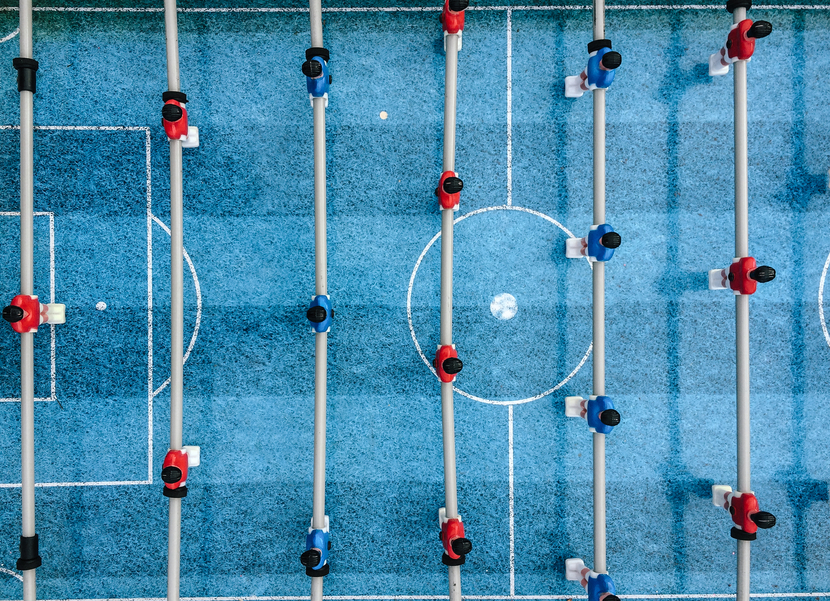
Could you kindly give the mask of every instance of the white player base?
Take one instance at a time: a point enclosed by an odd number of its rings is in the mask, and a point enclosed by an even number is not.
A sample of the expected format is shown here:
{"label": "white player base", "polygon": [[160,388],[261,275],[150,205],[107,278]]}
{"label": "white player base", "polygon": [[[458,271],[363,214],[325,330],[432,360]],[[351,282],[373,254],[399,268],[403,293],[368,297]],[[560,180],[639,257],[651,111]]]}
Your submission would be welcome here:
{"label": "white player base", "polygon": [[565,398],[565,415],[568,417],[573,417],[580,418],[581,416],[582,407],[581,404],[584,400],[581,396],[570,396]]}
{"label": "white player base", "polygon": [[729,65],[722,65],[720,52],[718,52],[709,56],[709,76],[720,76],[728,74],[729,70]]}
{"label": "white player base", "polygon": [[579,558],[570,558],[565,560],[565,565],[566,579],[569,581],[579,581],[583,578],[581,573],[585,566],[584,561]]}
{"label": "white player base", "polygon": [[709,285],[709,289],[712,290],[728,289],[728,281],[726,273],[726,270],[720,269],[715,269],[708,272]]}
{"label": "white player base", "polygon": [[194,148],[199,147],[199,134],[198,127],[194,126],[188,126],[188,134],[186,139],[182,140],[182,148]]}
{"label": "white player base", "polygon": [[583,244],[583,238],[567,238],[566,241],[566,245],[565,252],[566,258],[582,258],[585,256],[582,254]]}
{"label": "white player base", "polygon": [[47,308],[48,324],[65,324],[65,304],[59,304],[53,303],[51,304],[46,304]]}
{"label": "white player base", "polygon": [[200,464],[200,446],[188,446],[186,445],[181,448],[186,452],[188,459],[188,467],[198,467]]}
{"label": "white player base", "polygon": [[723,507],[725,502],[725,495],[732,492],[732,488],[727,485],[712,485],[712,501],[714,505],[719,507]]}
{"label": "white player base", "polygon": [[582,78],[578,75],[576,76],[569,76],[565,78],[565,96],[569,98],[580,98],[584,93],[584,91],[581,87]]}

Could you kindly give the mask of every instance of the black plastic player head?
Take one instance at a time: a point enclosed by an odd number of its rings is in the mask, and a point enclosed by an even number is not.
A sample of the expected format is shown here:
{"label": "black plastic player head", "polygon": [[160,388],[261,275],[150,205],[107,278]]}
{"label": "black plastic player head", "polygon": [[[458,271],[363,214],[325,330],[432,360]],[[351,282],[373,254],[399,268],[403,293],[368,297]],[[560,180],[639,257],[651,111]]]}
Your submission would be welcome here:
{"label": "black plastic player head", "polygon": [[457,177],[452,176],[445,179],[443,185],[444,191],[448,194],[454,194],[460,192],[463,188],[463,181]]}
{"label": "black plastic player head", "polygon": [[619,412],[614,409],[607,409],[599,413],[599,418],[602,423],[608,426],[616,426],[620,423],[621,419]]}
{"label": "black plastic player head", "polygon": [[321,552],[317,549],[311,549],[302,553],[300,560],[301,564],[306,567],[314,567],[318,565],[321,559]]}
{"label": "black plastic player head", "polygon": [[622,59],[621,55],[617,52],[611,51],[603,55],[601,61],[602,65],[607,69],[612,70],[617,68],[621,65]]}
{"label": "black plastic player head", "polygon": [[306,77],[310,77],[315,78],[320,76],[323,72],[322,65],[318,61],[314,60],[308,60],[302,64],[302,72]]}
{"label": "black plastic player head", "polygon": [[619,597],[615,596],[617,595],[610,594],[606,596],[603,601],[620,601]]}
{"label": "black plastic player head", "polygon": [[614,249],[618,248],[621,243],[621,236],[616,232],[608,232],[600,238],[601,245],[607,248]]}
{"label": "black plastic player head", "polygon": [[449,0],[449,7],[451,11],[455,12],[459,12],[465,10],[469,5],[469,0]]}
{"label": "black plastic player head", "polygon": [[751,0],[727,0],[726,6],[727,12],[733,13],[736,8],[744,8],[748,10],[750,9],[752,5]]}
{"label": "black plastic player head", "polygon": [[321,47],[313,47],[306,50],[305,55],[307,62],[316,56],[322,57],[321,58],[328,63],[330,59],[329,51],[325,48]]}
{"label": "black plastic player head", "polygon": [[766,21],[760,20],[762,21],[756,21],[750,28],[747,33],[747,37],[754,38],[758,39],[766,37],[772,32],[772,24]]}
{"label": "black plastic player head", "polygon": [[767,266],[758,266],[755,270],[751,271],[749,275],[752,279],[762,283],[770,282],[775,278],[776,274],[774,268]]}
{"label": "black plastic player head", "polygon": [[179,468],[172,466],[168,466],[162,470],[161,477],[162,481],[166,483],[171,484],[176,483],[180,481],[182,477],[182,472]]}
{"label": "black plastic player head", "polygon": [[321,306],[315,306],[308,309],[307,314],[308,320],[314,323],[321,323],[326,320],[327,314],[326,309]]}
{"label": "black plastic player head", "polygon": [[452,541],[451,546],[454,553],[458,555],[465,555],[472,551],[472,542],[465,538],[459,538]]}
{"label": "black plastic player head", "polygon": [[2,311],[2,315],[3,319],[10,323],[14,323],[18,322],[23,319],[24,313],[20,307],[12,305],[5,307]]}
{"label": "black plastic player head", "polygon": [[182,109],[178,106],[171,104],[165,104],[162,109],[162,115],[163,119],[169,122],[174,122],[179,121],[183,117],[183,113]]}
{"label": "black plastic player head", "polygon": [[173,91],[165,91],[162,96],[163,101],[166,102],[169,100],[175,100],[181,103],[187,103],[188,101],[185,93]]}
{"label": "black plastic player head", "polygon": [[768,512],[764,511],[760,511],[751,515],[750,514],[750,518],[759,528],[766,529],[772,528],[776,523],[776,519],[774,515]]}
{"label": "black plastic player head", "polygon": [[611,41],[607,39],[600,39],[598,40],[594,40],[588,43],[588,52],[592,53],[602,48],[606,48],[611,49],[612,45]]}
{"label": "black plastic player head", "polygon": [[443,365],[443,370],[448,374],[453,375],[462,371],[463,365],[462,361],[457,358],[451,357],[444,360]]}

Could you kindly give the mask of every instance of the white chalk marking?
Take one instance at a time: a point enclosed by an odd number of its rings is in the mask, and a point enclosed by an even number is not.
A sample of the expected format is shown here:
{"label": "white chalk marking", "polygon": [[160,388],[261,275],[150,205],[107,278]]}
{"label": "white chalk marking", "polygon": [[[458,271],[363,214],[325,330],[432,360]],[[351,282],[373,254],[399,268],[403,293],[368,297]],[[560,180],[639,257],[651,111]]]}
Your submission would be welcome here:
{"label": "white chalk marking", "polygon": [[[560,382],[551,388],[534,396],[511,401],[498,401],[487,399],[473,395],[454,386],[453,390],[463,396],[483,403],[497,405],[518,405],[538,400],[556,391],[569,381],[583,366],[592,352],[592,342],[577,366]],[[417,259],[411,275],[407,292],[407,318],[411,335],[417,351],[425,364],[437,379],[437,374],[431,362],[424,353],[416,336],[412,319],[411,299],[415,278],[422,261],[429,250],[441,236],[440,230],[427,244]],[[470,217],[492,211],[514,211],[527,213],[542,218],[558,227],[570,237],[576,237],[571,232],[556,220],[540,212],[530,209],[513,205],[502,205],[482,208],[460,216],[453,221],[455,225]],[[591,270],[593,265],[585,258],[586,262]]]}
{"label": "white chalk marking", "polygon": [[821,326],[827,343],[830,347],[830,333],[828,333],[828,329],[826,324],[823,306],[823,294],[828,267],[830,267],[830,253],[825,262],[820,279],[818,295],[818,307]]}
{"label": "white chalk marking", "polygon": [[507,162],[507,205],[512,205],[512,9],[506,10],[507,22],[506,63],[507,81]]}
{"label": "white chalk marking", "polygon": [[11,570],[4,567],[0,567],[0,573],[3,573],[11,576],[17,579],[22,582],[24,580],[23,579],[22,575],[21,575],[16,572]]}
{"label": "white chalk marking", "polygon": [[0,38],[0,43],[3,43],[8,41],[12,39],[18,35],[19,33],[19,27],[6,36],[2,38]]}
{"label": "white chalk marking", "polygon": [[509,490],[509,540],[510,596],[515,598],[515,526],[514,503],[514,422],[513,404],[508,407],[508,446]]}
{"label": "white chalk marking", "polygon": [[[183,365],[186,363],[197,340],[200,327],[202,312],[202,300],[199,280],[194,266],[190,257],[185,248],[182,248],[183,256],[189,267],[195,287],[196,294],[197,308],[195,323],[193,333],[187,349],[183,357]],[[171,234],[169,227],[165,224],[153,214],[152,219],[156,223],[169,235]],[[154,397],[170,384],[170,378],[168,377],[161,386],[152,393]]]}
{"label": "white chalk marking", "polygon": [[[53,131],[142,131],[145,135],[145,160],[146,170],[148,279],[148,477],[146,481],[77,482],[36,483],[35,487],[41,488],[58,487],[76,487],[130,485],[147,485],[153,483],[153,421],[152,356],[152,217],[151,170],[151,139],[149,127],[143,126],[35,126],[34,130]],[[50,258],[51,298],[54,303],[54,227],[53,214],[48,212],[33,212],[34,216],[50,215]],[[57,400],[55,396],[55,368],[52,364],[52,398],[35,398],[34,401],[52,401]],[[20,125],[0,125],[0,130],[20,130]],[[20,483],[0,483],[0,488],[20,488]],[[0,216],[19,216],[19,212],[0,212]],[[54,363],[54,326],[52,326],[52,359]],[[0,398],[0,402],[20,402],[20,399]],[[8,10],[17,10],[17,7],[0,7],[0,12]]]}

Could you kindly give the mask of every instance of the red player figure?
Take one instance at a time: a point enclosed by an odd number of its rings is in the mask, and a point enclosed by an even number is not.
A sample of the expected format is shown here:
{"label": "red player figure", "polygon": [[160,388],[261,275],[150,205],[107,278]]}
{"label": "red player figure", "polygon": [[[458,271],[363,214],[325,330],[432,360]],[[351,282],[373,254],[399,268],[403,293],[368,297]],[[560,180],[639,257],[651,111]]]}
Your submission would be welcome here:
{"label": "red player figure", "polygon": [[164,483],[163,495],[173,498],[181,498],[187,496],[187,489],[186,485],[188,476],[188,471],[189,467],[196,467],[200,465],[200,448],[197,446],[185,446],[180,450],[169,450],[165,457],[161,474],[161,478]]}
{"label": "red player figure", "polygon": [[435,191],[435,195],[439,197],[439,202],[442,209],[457,211],[459,210],[460,196],[460,192],[463,188],[463,181],[457,176],[458,174],[452,171],[447,171],[442,174],[438,186]]}
{"label": "red player figure", "polygon": [[758,528],[767,529],[775,526],[776,520],[772,513],[760,511],[757,499],[752,492],[743,493],[732,491],[731,487],[723,485],[712,486],[713,504],[720,506],[729,511],[736,526],[732,528],[731,536],[739,540],[755,540]]}
{"label": "red player figure", "polygon": [[756,261],[753,257],[733,258],[733,262],[728,269],[717,269],[709,271],[709,289],[723,289],[730,288],[735,295],[750,295],[756,292],[758,283],[764,283],[772,281],[776,275],[775,269],[768,266],[757,266]]}
{"label": "red player figure", "polygon": [[455,378],[456,374],[462,370],[463,366],[461,361],[458,357],[455,345],[439,346],[433,364],[436,371],[441,382],[447,383],[452,382]]}
{"label": "red player figure", "polygon": [[43,324],[60,324],[65,323],[65,304],[41,304],[37,296],[29,295],[19,295],[14,297],[10,305],[4,308],[2,312],[2,318],[9,322],[14,331],[20,333],[32,333],[37,332],[39,326]]}
{"label": "red player figure", "polygon": [[174,140],[183,140],[187,139],[188,133],[188,122],[187,111],[183,103],[171,98],[164,105],[162,111],[164,129],[169,139]]}
{"label": "red player figure", "polygon": [[472,543],[465,536],[464,528],[461,517],[450,519],[446,518],[446,511],[443,507],[439,509],[439,523],[441,530],[439,537],[443,545],[445,553],[442,560],[446,565],[460,565],[465,563],[465,557],[472,549]]}
{"label": "red player figure", "polygon": [[732,25],[726,42],[719,52],[709,56],[709,72],[710,76],[724,75],[728,72],[730,64],[740,60],[750,60],[754,52],[756,39],[768,36],[772,30],[772,25],[766,21],[758,21],[754,23],[749,18]]}
{"label": "red player figure", "polygon": [[464,11],[469,5],[469,0],[445,0],[443,10],[440,19],[443,26],[443,30],[448,34],[457,34],[463,31],[465,15]]}

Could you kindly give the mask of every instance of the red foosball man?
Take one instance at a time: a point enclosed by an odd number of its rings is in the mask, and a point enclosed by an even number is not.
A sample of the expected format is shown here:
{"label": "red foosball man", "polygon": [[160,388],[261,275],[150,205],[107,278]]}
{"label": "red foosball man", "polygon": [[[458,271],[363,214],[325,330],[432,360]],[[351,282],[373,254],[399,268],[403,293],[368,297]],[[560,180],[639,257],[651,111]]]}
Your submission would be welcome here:
{"label": "red foosball man", "polygon": [[45,324],[60,324],[65,323],[65,304],[41,304],[36,295],[16,295],[9,306],[5,307],[2,312],[2,316],[11,326],[16,333],[32,333],[37,332],[39,326]]}

